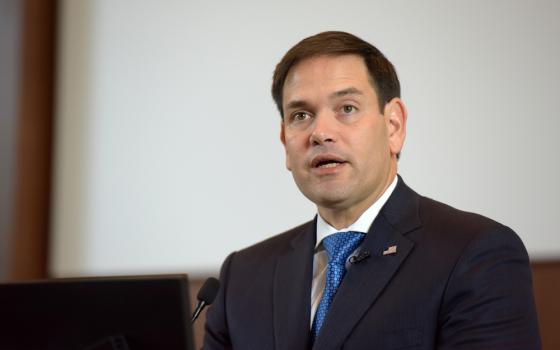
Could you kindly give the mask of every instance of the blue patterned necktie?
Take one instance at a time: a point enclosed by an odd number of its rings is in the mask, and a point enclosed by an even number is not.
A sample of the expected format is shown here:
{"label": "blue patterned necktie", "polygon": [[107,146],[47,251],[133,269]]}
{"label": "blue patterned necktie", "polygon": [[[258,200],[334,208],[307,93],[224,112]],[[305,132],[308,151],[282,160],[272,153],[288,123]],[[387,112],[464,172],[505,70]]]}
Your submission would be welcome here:
{"label": "blue patterned necktie", "polygon": [[323,245],[328,254],[328,262],[326,280],[324,291],[315,315],[311,330],[313,342],[315,341],[323,323],[332,300],[346,272],[345,263],[349,256],[360,244],[364,238],[365,234],[360,232],[351,232],[340,232],[330,235],[323,239]]}

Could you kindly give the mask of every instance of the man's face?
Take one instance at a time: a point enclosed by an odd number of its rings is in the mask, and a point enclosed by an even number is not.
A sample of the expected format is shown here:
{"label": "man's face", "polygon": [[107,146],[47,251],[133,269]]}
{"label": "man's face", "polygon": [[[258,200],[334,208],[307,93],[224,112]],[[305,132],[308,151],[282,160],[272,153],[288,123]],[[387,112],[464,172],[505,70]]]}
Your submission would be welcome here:
{"label": "man's face", "polygon": [[281,128],[281,139],[285,147],[287,168],[291,171],[297,185],[302,193],[319,207],[337,210],[356,210],[361,213],[381,195],[396,173],[396,155],[401,149],[404,138],[404,128],[406,113],[400,99],[394,99],[385,106],[384,111],[380,111],[376,92],[372,85],[363,59],[356,55],[320,56],[304,60],[292,67],[285,81],[283,92],[284,119]]}

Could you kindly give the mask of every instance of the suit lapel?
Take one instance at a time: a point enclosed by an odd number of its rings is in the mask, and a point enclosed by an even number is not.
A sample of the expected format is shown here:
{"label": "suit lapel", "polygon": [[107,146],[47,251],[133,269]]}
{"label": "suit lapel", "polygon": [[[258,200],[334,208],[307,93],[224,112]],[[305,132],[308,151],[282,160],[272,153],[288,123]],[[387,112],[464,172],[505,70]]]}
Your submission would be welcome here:
{"label": "suit lapel", "polygon": [[273,309],[274,331],[274,341],[276,349],[308,349],[310,345],[310,299],[314,250],[316,233],[316,220],[307,224],[301,229],[301,233],[294,238],[289,249],[278,259],[275,271],[273,285]]}
{"label": "suit lapel", "polygon": [[[384,207],[373,223],[362,245],[360,250],[370,252],[371,256],[362,262],[350,266],[333,300],[319,335],[314,345],[314,349],[339,349],[351,331],[377,299],[403,262],[414,247],[414,243],[403,235],[421,225],[418,216],[418,195],[408,188],[399,176],[399,183]],[[383,251],[394,245],[397,251],[393,254],[383,255]]]}

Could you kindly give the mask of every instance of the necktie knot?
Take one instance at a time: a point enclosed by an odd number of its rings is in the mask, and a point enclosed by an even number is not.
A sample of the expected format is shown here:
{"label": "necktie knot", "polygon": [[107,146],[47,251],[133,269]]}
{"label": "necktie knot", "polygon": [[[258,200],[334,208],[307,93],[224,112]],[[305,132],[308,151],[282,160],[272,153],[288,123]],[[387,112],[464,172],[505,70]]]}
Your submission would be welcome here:
{"label": "necktie knot", "polygon": [[349,256],[361,243],[365,235],[364,233],[352,231],[346,232],[339,232],[326,237],[323,241],[323,245],[327,252],[329,264],[345,265],[346,260]]}

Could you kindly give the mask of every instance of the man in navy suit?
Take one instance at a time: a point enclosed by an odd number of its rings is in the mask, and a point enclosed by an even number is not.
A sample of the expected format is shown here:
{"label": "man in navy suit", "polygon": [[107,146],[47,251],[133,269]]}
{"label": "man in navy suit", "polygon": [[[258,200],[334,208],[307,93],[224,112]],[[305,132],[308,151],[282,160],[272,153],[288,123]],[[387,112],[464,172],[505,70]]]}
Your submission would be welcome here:
{"label": "man in navy suit", "polygon": [[273,79],[272,93],[282,118],[280,139],[285,148],[286,164],[301,192],[317,205],[318,215],[310,222],[230,255],[222,265],[220,293],[208,312],[204,345],[208,349],[540,349],[540,343],[528,257],[522,242],[511,229],[482,216],[461,211],[417,194],[397,174],[397,163],[406,135],[407,110],[401,99],[399,82],[393,65],[372,45],[348,33],[325,32],[305,39],[288,51],[276,68]]}

